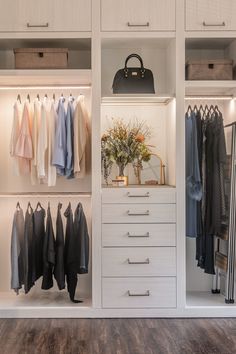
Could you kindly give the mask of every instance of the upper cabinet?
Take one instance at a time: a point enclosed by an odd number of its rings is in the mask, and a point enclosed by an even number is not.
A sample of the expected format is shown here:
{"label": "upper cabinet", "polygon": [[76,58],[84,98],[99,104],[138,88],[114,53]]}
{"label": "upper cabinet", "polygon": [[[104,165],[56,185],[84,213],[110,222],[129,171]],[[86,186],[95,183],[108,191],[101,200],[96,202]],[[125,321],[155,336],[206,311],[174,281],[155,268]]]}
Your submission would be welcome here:
{"label": "upper cabinet", "polygon": [[0,14],[0,31],[5,32],[32,32],[37,31],[41,32],[62,31],[91,31],[91,0],[39,0],[17,0],[19,1],[11,0],[6,1],[4,0],[0,0],[1,9]]}
{"label": "upper cabinet", "polygon": [[236,0],[185,0],[186,11],[185,15],[186,25],[186,31],[217,31],[236,30]]}
{"label": "upper cabinet", "polygon": [[101,0],[102,31],[175,31],[175,0],[145,0],[147,1],[139,0]]}

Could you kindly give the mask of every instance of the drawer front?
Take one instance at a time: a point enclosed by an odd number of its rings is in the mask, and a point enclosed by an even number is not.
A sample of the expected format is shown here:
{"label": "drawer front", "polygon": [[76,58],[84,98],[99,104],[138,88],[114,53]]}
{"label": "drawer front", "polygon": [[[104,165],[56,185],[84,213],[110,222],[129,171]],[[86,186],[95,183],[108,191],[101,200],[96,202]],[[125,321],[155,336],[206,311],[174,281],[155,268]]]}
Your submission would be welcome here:
{"label": "drawer front", "polygon": [[132,276],[176,276],[176,247],[143,247],[141,248],[137,247],[135,248],[103,248],[102,253],[102,275],[106,277],[111,277],[115,276],[119,277]]}
{"label": "drawer front", "polygon": [[155,203],[159,204],[166,203],[176,203],[176,193],[175,188],[161,187],[155,188],[122,188],[118,189],[114,188],[103,188],[102,193],[102,203],[104,204],[109,203],[113,204],[120,203],[127,203],[131,204],[144,203]]}
{"label": "drawer front", "polygon": [[147,1],[139,0],[101,0],[102,31],[155,31],[160,30],[171,31],[175,30],[175,0],[145,0]]}
{"label": "drawer front", "polygon": [[186,20],[186,31],[215,31],[236,30],[236,4],[235,0],[216,0],[218,1],[210,0],[185,0],[186,8],[185,18]]}
{"label": "drawer front", "polygon": [[117,224],[102,224],[102,247],[115,247],[124,246],[128,247],[133,246],[176,246],[176,225],[174,224]]}
{"label": "drawer front", "polygon": [[138,278],[104,278],[102,285],[102,303],[104,308],[152,308],[165,307],[172,308],[176,307],[176,277],[162,277],[144,278],[140,277]]}
{"label": "drawer front", "polygon": [[138,205],[130,204],[104,204],[102,207],[102,222],[105,223],[159,223],[175,223],[176,219],[176,208],[175,204],[136,204]]}

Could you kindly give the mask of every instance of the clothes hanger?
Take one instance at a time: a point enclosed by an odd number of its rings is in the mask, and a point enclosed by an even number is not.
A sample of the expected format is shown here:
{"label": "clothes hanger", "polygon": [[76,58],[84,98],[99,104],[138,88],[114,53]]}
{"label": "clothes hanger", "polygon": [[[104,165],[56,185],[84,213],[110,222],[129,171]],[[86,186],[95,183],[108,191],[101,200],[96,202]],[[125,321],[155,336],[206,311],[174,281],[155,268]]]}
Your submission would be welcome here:
{"label": "clothes hanger", "polygon": [[21,103],[21,97],[19,93],[17,96],[17,100]]}
{"label": "clothes hanger", "polygon": [[187,112],[186,112],[189,116],[193,111],[191,105],[189,105],[187,109]]}
{"label": "clothes hanger", "polygon": [[32,207],[30,202],[28,202],[27,209],[28,213],[30,209],[30,213],[34,212],[33,211]]}
{"label": "clothes hanger", "polygon": [[38,101],[40,101],[40,97],[38,93],[37,96]]}
{"label": "clothes hanger", "polygon": [[36,208],[37,211],[38,209],[39,208],[43,209],[43,208],[40,202],[38,202]]}
{"label": "clothes hanger", "polygon": [[54,103],[56,99],[55,94],[54,92],[53,95],[53,97]]}
{"label": "clothes hanger", "polygon": [[30,103],[30,95],[28,93],[27,98]]}
{"label": "clothes hanger", "polygon": [[16,209],[19,211],[21,208],[19,201],[18,201],[16,205]]}

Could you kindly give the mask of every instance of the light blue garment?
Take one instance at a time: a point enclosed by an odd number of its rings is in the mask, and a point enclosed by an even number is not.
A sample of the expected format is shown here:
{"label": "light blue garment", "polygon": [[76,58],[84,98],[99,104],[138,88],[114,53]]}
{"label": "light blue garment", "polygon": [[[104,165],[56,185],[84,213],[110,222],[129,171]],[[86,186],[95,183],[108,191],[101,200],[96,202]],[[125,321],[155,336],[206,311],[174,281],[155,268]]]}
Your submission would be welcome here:
{"label": "light blue garment", "polygon": [[58,174],[63,176],[65,175],[66,159],[66,149],[67,151],[66,144],[66,113],[64,105],[65,100],[66,99],[62,98],[59,101],[57,111],[57,116],[58,114],[56,125],[56,129],[54,147],[52,162],[53,165],[56,166]]}
{"label": "light blue garment", "polygon": [[68,179],[73,178],[74,178],[74,174],[73,170],[74,166],[74,156],[73,145],[74,133],[73,124],[74,110],[73,101],[69,101],[68,104],[66,119],[66,149],[67,147],[66,156],[66,165],[65,174]]}
{"label": "light blue garment", "polygon": [[196,116],[194,112],[192,112],[190,118],[187,114],[185,119],[186,127],[186,235],[190,237],[197,237],[198,232],[197,213],[197,202],[201,200],[202,196],[202,188],[199,163],[198,150],[197,131]]}

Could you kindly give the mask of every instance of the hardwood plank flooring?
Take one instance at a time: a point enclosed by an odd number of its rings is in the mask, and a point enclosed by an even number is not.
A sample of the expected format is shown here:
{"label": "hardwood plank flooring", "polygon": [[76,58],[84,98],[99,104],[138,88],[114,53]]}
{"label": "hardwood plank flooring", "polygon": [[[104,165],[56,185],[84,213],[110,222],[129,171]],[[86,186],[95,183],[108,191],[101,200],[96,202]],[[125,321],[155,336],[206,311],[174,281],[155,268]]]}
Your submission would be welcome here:
{"label": "hardwood plank flooring", "polygon": [[236,319],[49,319],[0,319],[0,354],[120,354],[231,354],[236,353]]}

